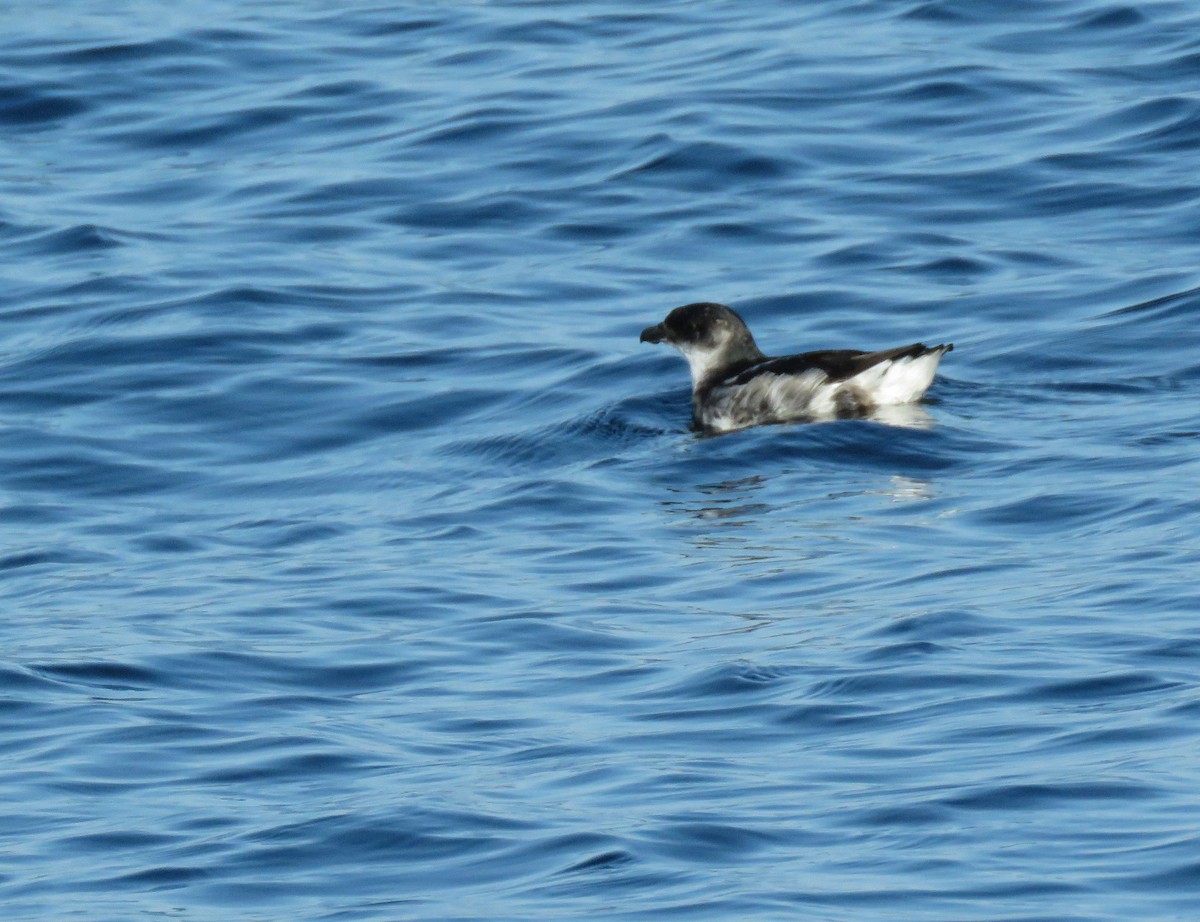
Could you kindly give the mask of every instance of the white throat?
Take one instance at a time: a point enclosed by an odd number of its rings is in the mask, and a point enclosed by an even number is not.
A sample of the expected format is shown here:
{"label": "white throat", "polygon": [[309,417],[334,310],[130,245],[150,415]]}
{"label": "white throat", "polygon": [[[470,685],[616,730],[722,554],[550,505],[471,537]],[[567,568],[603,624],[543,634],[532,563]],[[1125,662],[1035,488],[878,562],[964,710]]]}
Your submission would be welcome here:
{"label": "white throat", "polygon": [[723,350],[700,347],[690,344],[673,344],[688,362],[694,388],[714,370],[726,364],[719,360]]}

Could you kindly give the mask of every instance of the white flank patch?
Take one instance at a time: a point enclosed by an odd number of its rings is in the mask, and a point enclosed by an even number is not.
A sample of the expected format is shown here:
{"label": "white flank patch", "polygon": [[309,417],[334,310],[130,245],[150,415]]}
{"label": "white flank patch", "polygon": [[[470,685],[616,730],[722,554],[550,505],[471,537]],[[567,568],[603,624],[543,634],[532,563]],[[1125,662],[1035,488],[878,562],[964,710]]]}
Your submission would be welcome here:
{"label": "white flank patch", "polygon": [[935,376],[942,352],[934,351],[916,358],[907,358],[881,363],[847,382],[861,387],[871,401],[878,406],[894,405],[908,403],[918,400],[930,386]]}

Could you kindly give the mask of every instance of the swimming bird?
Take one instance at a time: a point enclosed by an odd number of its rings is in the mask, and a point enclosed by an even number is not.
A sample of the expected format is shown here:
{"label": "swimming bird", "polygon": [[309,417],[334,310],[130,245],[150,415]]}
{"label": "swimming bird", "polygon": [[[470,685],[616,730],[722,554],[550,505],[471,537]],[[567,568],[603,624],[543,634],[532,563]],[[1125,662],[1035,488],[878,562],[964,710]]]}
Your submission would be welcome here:
{"label": "swimming bird", "polygon": [[878,408],[910,403],[919,400],[932,383],[941,357],[954,348],[952,343],[928,346],[922,343],[871,352],[849,349],[817,351],[779,357],[768,357],[758,347],[742,317],[725,305],[702,301],[676,308],[660,323],[642,330],[640,342],[666,343],[676,348],[689,363],[692,380],[693,427],[712,432],[724,432],[768,423],[841,418],[866,415]]}

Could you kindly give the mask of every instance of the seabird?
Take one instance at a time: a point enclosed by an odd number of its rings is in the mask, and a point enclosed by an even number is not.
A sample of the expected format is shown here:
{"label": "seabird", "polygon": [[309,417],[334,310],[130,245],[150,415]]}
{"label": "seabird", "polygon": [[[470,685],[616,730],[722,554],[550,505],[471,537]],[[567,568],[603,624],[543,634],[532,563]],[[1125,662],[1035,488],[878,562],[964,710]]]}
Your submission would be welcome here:
{"label": "seabird", "polygon": [[941,357],[954,348],[952,343],[930,346],[920,343],[880,351],[826,350],[772,358],[761,352],[743,319],[733,310],[719,303],[701,302],[675,308],[661,323],[642,330],[640,342],[672,344],[689,363],[693,385],[692,402],[694,428],[715,432],[724,432],[762,424],[863,416],[878,408],[911,403],[919,400],[932,383]]}

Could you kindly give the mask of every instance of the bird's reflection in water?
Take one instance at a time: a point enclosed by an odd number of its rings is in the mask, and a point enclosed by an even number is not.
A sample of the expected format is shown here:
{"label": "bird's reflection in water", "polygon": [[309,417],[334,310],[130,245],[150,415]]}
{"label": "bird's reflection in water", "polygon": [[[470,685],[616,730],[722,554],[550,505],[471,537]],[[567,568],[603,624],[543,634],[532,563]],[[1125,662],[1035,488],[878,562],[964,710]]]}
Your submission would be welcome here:
{"label": "bird's reflection in water", "polygon": [[[731,527],[738,527],[748,524],[754,519],[769,512],[772,507],[767,503],[751,501],[766,482],[763,477],[755,475],[700,486],[695,489],[702,495],[693,499],[667,499],[662,501],[662,506],[669,512],[680,514],[692,519],[707,520],[717,520],[720,524]],[[674,488],[672,492],[683,493]]]}
{"label": "bird's reflection in water", "polygon": [[871,421],[895,427],[923,430],[933,429],[935,422],[933,416],[921,404],[911,403],[876,408],[865,418]]}
{"label": "bird's reflection in water", "polygon": [[851,539],[846,527],[870,514],[856,498],[878,509],[878,501],[869,501],[867,497],[879,497],[889,504],[926,501],[933,498],[934,492],[930,481],[903,475],[894,475],[849,489],[788,496],[784,501],[773,502],[768,498],[770,478],[755,475],[696,486],[691,490],[673,489],[674,497],[660,501],[662,507],[695,533],[691,540],[695,547],[738,546],[743,552],[753,550],[757,559],[800,542],[809,546],[809,553],[821,555],[811,539],[820,538],[820,544]]}

